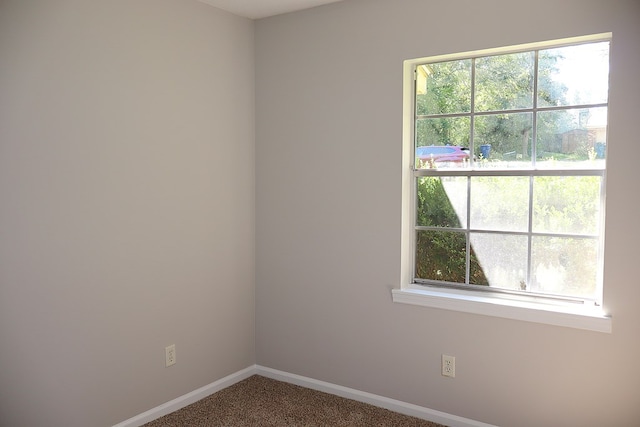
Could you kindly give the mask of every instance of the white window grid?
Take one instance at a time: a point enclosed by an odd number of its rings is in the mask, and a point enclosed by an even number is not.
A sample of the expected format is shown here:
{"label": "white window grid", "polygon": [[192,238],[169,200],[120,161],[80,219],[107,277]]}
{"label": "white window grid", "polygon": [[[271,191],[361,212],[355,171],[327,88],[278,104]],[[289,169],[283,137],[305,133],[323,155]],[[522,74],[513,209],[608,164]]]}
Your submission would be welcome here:
{"label": "white window grid", "polygon": [[[492,55],[465,56],[461,55],[447,60],[472,59],[471,88],[471,112],[444,114],[416,115],[416,70],[418,66],[442,61],[422,62],[413,65],[414,86],[412,104],[413,125],[411,131],[412,149],[411,153],[413,178],[411,199],[413,232],[411,238],[411,245],[414,256],[412,275],[414,284],[440,286],[515,295],[537,296],[560,300],[601,305],[603,284],[604,220],[605,208],[606,168],[574,169],[536,169],[537,116],[539,112],[569,110],[608,107],[608,102],[601,103],[537,107],[539,50],[577,44],[577,43],[547,45],[536,49],[527,48],[508,50],[502,50],[499,54],[534,51],[535,57],[533,83],[533,107],[528,108],[475,112],[475,60]],[[519,291],[469,284],[471,243],[470,233],[484,233],[526,236],[528,242],[526,284],[531,283],[532,267],[532,241],[535,236],[586,239],[594,240],[598,243],[596,291],[593,298],[576,298],[559,295],[527,291]],[[532,113],[531,166],[505,169],[491,168],[476,168],[474,156],[470,156],[468,168],[426,169],[417,168],[415,164],[415,126],[418,119],[429,118],[445,118],[468,117],[471,123],[469,147],[470,153],[475,153],[474,133],[475,117],[499,114],[515,114],[519,113]],[[600,216],[597,234],[551,233],[533,231],[533,188],[534,178],[541,176],[600,176]],[[528,230],[524,232],[478,229],[470,228],[470,204],[471,178],[480,176],[503,177],[529,177]],[[463,228],[421,226],[416,224],[417,177],[467,177],[467,207],[466,224]],[[423,230],[451,231],[464,233],[466,238],[466,279],[464,284],[417,278],[415,270],[416,234]],[[584,42],[605,41],[609,39],[590,40]]]}

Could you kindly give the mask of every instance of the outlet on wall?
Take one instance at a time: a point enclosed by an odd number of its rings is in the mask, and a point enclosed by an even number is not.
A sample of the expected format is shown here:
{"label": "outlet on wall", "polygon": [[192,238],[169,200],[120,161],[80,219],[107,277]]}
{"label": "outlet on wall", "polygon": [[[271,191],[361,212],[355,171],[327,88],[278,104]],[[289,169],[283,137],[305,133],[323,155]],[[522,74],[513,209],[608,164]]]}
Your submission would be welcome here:
{"label": "outlet on wall", "polygon": [[173,344],[166,347],[165,348],[165,359],[166,367],[173,366],[176,362],[176,351],[175,344]]}
{"label": "outlet on wall", "polygon": [[442,357],[442,375],[448,377],[455,378],[455,358],[456,357],[443,354]]}

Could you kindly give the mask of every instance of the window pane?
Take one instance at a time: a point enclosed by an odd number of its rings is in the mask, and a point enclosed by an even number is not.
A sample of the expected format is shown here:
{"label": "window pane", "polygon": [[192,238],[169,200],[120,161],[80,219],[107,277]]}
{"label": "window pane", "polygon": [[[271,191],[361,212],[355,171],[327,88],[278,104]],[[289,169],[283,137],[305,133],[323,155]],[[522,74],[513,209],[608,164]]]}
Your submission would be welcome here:
{"label": "window pane", "polygon": [[594,297],[596,289],[597,267],[598,262],[597,251],[597,239],[564,238],[554,237],[534,236],[532,243],[532,291],[587,298]]}
{"label": "window pane", "polygon": [[539,51],[538,106],[582,105],[587,104],[606,103],[608,99],[609,49],[609,42],[601,42],[543,50]]}
{"label": "window pane", "polygon": [[528,230],[529,184],[529,177],[497,177],[471,177],[470,212],[470,229],[488,230],[515,231],[525,232]]}
{"label": "window pane", "polygon": [[442,118],[425,118],[416,120],[416,146],[435,145],[456,145],[468,148],[470,139],[470,117],[444,117]]}
{"label": "window pane", "polygon": [[532,113],[516,113],[512,114],[495,114],[475,117],[475,124],[474,151],[478,166],[491,165],[502,167],[517,166],[531,166],[531,155],[530,151],[533,125],[532,118]]}
{"label": "window pane", "polygon": [[512,290],[526,290],[528,240],[527,236],[484,233],[470,233],[471,247],[483,272],[481,277],[470,277],[470,283]]}
{"label": "window pane", "polygon": [[600,197],[600,188],[601,178],[597,176],[591,176],[575,177],[568,176],[564,177],[535,177],[533,191],[533,232],[540,232],[582,234],[594,234],[598,232]]}
{"label": "window pane", "polygon": [[416,278],[423,279],[454,282],[455,283],[465,283],[466,265],[466,238],[465,234],[461,232],[441,231],[417,231],[416,240]]}
{"label": "window pane", "polygon": [[458,228],[466,227],[467,197],[467,177],[445,177],[441,178],[433,177],[419,177],[417,180],[417,198],[416,202],[417,208],[416,221],[416,225],[421,226],[450,227]]}
{"label": "window pane", "polygon": [[476,59],[476,74],[475,105],[476,111],[489,111],[508,110],[533,107],[534,56],[534,52],[517,53],[480,58]]}
{"label": "window pane", "polygon": [[455,113],[469,112],[471,107],[471,59],[421,65],[417,67],[416,76],[416,115],[429,115]]}
{"label": "window pane", "polygon": [[511,53],[497,54],[494,49],[487,56],[441,62],[421,63],[415,68],[415,80],[405,82],[416,87],[413,96],[415,111],[411,128],[405,129],[414,140],[413,203],[415,254],[415,278],[418,283],[431,282],[445,286],[456,283],[468,286],[487,286],[497,290],[527,292],[593,299],[601,298],[602,253],[603,181],[607,155],[607,115],[609,64],[609,41],[591,41],[567,46],[574,41],[562,40],[553,48],[537,49],[534,44],[527,53],[518,45]]}
{"label": "window pane", "polygon": [[607,122],[607,107],[593,108],[546,111],[538,113],[537,121],[536,166],[543,168],[597,168],[601,169],[605,167],[605,157]]}

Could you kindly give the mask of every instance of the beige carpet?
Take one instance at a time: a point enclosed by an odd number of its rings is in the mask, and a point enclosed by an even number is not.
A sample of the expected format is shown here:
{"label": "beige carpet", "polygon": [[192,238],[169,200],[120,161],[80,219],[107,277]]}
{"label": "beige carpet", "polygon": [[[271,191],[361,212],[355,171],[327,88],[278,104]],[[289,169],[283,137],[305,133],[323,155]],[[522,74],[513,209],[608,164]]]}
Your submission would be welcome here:
{"label": "beige carpet", "polygon": [[416,418],[403,415],[370,405],[255,375],[251,377],[173,413],[144,425],[144,427],[161,427],[178,426],[201,427],[223,426],[227,427],[242,426],[348,426],[439,427],[443,426]]}

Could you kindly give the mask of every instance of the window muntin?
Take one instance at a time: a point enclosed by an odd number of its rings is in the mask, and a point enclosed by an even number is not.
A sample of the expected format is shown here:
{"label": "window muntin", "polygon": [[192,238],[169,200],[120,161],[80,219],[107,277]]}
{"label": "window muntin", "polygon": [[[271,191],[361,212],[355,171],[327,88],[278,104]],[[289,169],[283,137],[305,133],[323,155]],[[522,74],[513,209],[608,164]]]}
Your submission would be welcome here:
{"label": "window muntin", "polygon": [[[580,44],[489,55],[418,64],[415,68],[414,114],[414,232],[414,283],[502,291],[515,294],[575,298],[599,302],[602,294],[602,229],[605,168],[608,77],[608,39]],[[448,145],[467,154],[445,157],[435,148]],[[431,157],[416,154],[433,151]]]}

